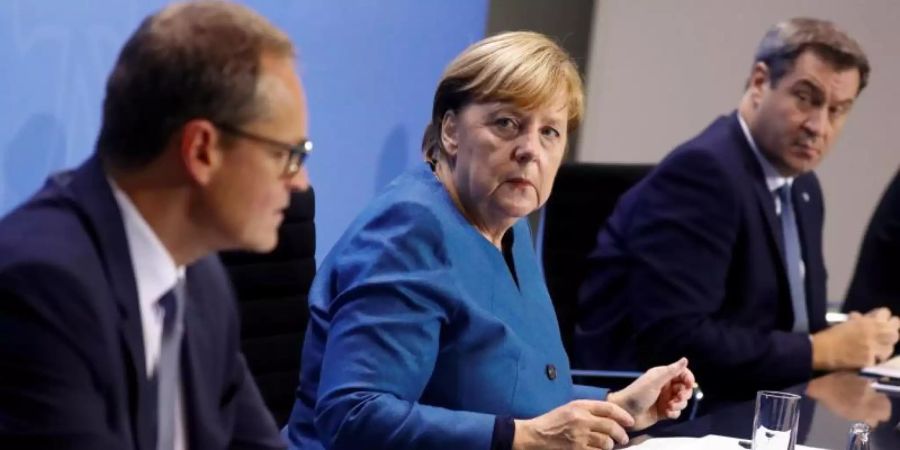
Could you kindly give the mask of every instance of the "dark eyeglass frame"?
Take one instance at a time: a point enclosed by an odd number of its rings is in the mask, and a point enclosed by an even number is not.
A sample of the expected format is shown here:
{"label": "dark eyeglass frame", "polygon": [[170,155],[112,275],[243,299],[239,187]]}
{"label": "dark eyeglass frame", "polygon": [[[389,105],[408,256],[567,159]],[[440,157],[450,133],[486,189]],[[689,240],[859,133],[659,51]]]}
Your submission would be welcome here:
{"label": "dark eyeglass frame", "polygon": [[287,143],[246,131],[226,123],[213,123],[217,128],[229,134],[272,146],[287,152],[288,156],[283,172],[284,177],[290,177],[298,173],[313,149],[313,144],[311,140],[307,139],[303,139],[296,145]]}

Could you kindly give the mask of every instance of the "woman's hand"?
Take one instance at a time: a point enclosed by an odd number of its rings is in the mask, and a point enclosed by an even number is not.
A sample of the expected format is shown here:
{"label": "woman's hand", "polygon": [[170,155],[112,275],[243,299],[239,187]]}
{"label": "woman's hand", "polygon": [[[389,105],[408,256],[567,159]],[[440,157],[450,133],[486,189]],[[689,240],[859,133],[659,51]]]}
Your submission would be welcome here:
{"label": "woman's hand", "polygon": [[616,443],[623,444],[629,442],[625,429],[634,426],[634,420],[631,415],[617,405],[610,402],[591,400],[576,400],[555,409],[545,414],[530,420],[516,420],[513,450],[593,450],[598,449],[611,450]]}
{"label": "woman's hand", "polygon": [[607,400],[620,406],[635,419],[634,430],[640,430],[648,427],[663,419],[677,419],[685,407],[692,394],[695,381],[694,375],[687,367],[688,362],[685,357],[678,361],[669,365],[655,367],[649,370],[631,384],[621,391],[610,393]]}

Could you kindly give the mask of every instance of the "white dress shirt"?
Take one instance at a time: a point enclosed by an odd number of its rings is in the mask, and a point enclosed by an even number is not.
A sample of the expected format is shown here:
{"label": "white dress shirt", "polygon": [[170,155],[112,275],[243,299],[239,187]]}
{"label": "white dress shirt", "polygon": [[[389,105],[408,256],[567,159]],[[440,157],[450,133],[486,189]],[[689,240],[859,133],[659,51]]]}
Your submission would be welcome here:
{"label": "white dress shirt", "polygon": [[[184,267],[178,267],[158,237],[125,193],[109,178],[112,189],[122,217],[137,289],[145,355],[146,372],[149,379],[154,373],[160,359],[163,325],[163,310],[158,302],[162,295],[174,288],[179,279],[183,279],[185,272]],[[175,428],[175,450],[182,450],[186,448],[185,432],[184,428],[182,383],[179,378],[176,395]]]}

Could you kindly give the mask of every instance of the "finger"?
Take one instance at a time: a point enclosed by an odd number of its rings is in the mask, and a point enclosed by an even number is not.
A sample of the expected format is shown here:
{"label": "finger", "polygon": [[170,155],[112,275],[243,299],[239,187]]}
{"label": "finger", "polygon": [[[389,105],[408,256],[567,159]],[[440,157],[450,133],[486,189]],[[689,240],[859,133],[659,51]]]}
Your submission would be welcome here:
{"label": "finger", "polygon": [[895,343],[900,335],[900,331],[896,328],[889,322],[885,322],[883,323],[879,323],[875,328],[875,339],[880,343],[887,344],[891,344]]}
{"label": "finger", "polygon": [[645,373],[639,380],[643,379],[645,388],[654,389],[660,389],[668,383],[680,375],[686,369],[688,361],[685,357],[679,360],[666,366],[659,366],[652,368]]}
{"label": "finger", "polygon": [[691,390],[686,383],[679,381],[674,381],[669,385],[667,390],[664,389],[661,395],[665,395],[668,390],[668,396],[674,398],[679,398],[685,396]]}
{"label": "finger", "polygon": [[867,353],[862,357],[862,363],[861,367],[853,367],[856,368],[860,368],[874,365],[877,363],[876,358],[877,352],[871,349],[865,352]]}
{"label": "finger", "polygon": [[893,353],[894,347],[893,345],[886,345],[884,346],[880,346],[876,351],[875,357],[877,362],[885,361],[891,357]]}
{"label": "finger", "polygon": [[697,387],[694,377],[692,373],[688,373],[680,377],[678,381],[677,387],[681,390],[685,390],[691,392]]}
{"label": "finger", "polygon": [[692,373],[688,373],[679,379],[677,384],[673,383],[673,387],[676,388],[676,392],[684,393],[685,395],[690,396],[692,395],[694,390],[697,386],[694,377]]}
{"label": "finger", "polygon": [[848,314],[848,320],[855,320],[860,318],[863,316],[857,311],[853,311]]}
{"label": "finger", "polygon": [[665,404],[668,407],[673,407],[677,405],[685,405],[689,402],[691,397],[690,395],[686,395],[682,392],[677,393],[679,394],[673,396],[666,401]]}
{"label": "finger", "polygon": [[900,317],[895,316],[891,316],[887,321],[887,326],[888,326],[894,329],[900,329]]}
{"label": "finger", "polygon": [[668,365],[669,370],[676,374],[680,373],[684,369],[688,366],[688,360],[686,357],[682,357],[677,361],[673,363]]}
{"label": "finger", "polygon": [[628,412],[618,405],[610,402],[598,401],[585,401],[589,412],[595,417],[611,419],[625,427],[630,427],[634,425],[634,418]]}
{"label": "finger", "polygon": [[612,450],[615,446],[615,441],[610,436],[600,433],[592,433],[588,435],[588,441],[587,445],[588,449],[595,449]]}
{"label": "finger", "polygon": [[900,319],[892,318],[885,321],[875,321],[872,326],[879,332],[897,332],[900,327]]}
{"label": "finger", "polygon": [[690,400],[693,395],[693,389],[690,387],[684,387],[684,388],[679,391],[678,390],[677,396],[678,400],[686,402]]}
{"label": "finger", "polygon": [[877,332],[874,338],[877,343],[883,345],[888,345],[893,346],[897,342],[900,337],[900,333],[895,330],[882,330],[879,332]]}
{"label": "finger", "polygon": [[591,432],[608,436],[620,444],[625,444],[628,440],[628,435],[624,428],[618,423],[607,418],[594,417],[587,423]]}
{"label": "finger", "polygon": [[692,386],[695,384],[695,377],[693,373],[689,368],[685,367],[672,379],[673,384],[676,383]]}
{"label": "finger", "polygon": [[683,410],[687,407],[688,403],[686,400],[681,400],[679,401],[674,401],[667,407],[667,411],[679,411]]}
{"label": "finger", "polygon": [[891,317],[891,313],[889,309],[885,307],[880,307],[869,311],[866,316],[882,321],[887,321]]}

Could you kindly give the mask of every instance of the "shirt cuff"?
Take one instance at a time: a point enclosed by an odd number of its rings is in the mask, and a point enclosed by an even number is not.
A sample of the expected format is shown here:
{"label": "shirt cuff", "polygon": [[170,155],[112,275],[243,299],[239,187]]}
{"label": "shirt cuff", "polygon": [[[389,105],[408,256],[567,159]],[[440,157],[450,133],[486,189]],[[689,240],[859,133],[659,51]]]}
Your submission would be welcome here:
{"label": "shirt cuff", "polygon": [[515,426],[514,419],[510,416],[496,416],[493,431],[490,450],[512,450],[512,448],[515,432]]}

